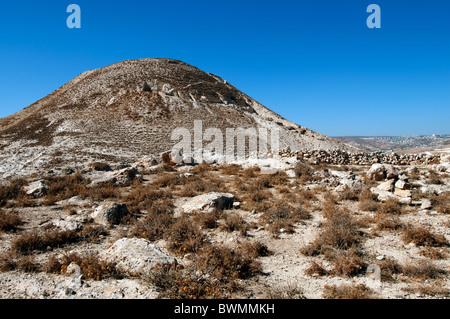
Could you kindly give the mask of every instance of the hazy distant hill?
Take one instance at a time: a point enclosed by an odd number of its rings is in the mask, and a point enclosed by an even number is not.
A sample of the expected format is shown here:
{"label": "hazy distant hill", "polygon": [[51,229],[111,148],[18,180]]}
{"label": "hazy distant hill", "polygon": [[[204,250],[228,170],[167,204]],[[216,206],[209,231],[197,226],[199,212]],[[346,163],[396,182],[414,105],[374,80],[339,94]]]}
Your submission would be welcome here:
{"label": "hazy distant hill", "polygon": [[349,137],[335,137],[335,139],[347,144],[372,152],[394,152],[392,151],[401,152],[406,152],[429,151],[448,146],[450,146],[450,135],[414,135],[412,136],[369,136],[363,137],[359,136]]}

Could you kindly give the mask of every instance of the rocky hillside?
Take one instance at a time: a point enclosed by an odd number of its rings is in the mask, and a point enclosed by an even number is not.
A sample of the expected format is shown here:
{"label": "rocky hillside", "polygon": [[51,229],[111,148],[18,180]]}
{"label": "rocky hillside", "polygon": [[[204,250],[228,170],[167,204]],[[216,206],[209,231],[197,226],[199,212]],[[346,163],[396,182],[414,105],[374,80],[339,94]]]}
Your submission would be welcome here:
{"label": "rocky hillside", "polygon": [[203,129],[212,127],[221,129],[238,127],[249,128],[264,127],[269,129],[280,128],[280,147],[296,150],[352,150],[351,147],[286,120],[243,93],[219,77],[182,62],[168,59],[145,59],[124,61],[99,69],[85,72],[51,94],[18,113],[0,120],[0,174],[4,177],[17,174],[29,174],[39,169],[48,169],[60,167],[81,165],[91,161],[129,162],[170,150],[177,141],[171,141],[171,133],[177,126],[192,130],[195,120],[203,120]]}

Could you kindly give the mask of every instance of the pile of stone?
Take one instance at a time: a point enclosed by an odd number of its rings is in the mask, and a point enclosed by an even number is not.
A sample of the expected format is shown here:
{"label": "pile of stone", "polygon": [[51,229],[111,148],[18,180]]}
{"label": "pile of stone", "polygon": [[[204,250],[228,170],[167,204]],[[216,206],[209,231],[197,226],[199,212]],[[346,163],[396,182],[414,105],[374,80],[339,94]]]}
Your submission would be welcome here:
{"label": "pile of stone", "polygon": [[292,157],[296,156],[300,159],[307,160],[314,163],[325,163],[335,165],[371,165],[377,163],[396,165],[422,165],[435,164],[441,161],[441,155],[431,155],[423,153],[421,154],[402,154],[390,153],[384,154],[360,152],[362,153],[351,153],[339,150],[332,151],[316,150],[304,152],[296,151],[291,151],[288,149],[280,151],[280,156],[285,157]]}
{"label": "pile of stone", "polygon": [[369,190],[374,193],[377,194],[380,201],[385,201],[390,198],[395,198],[400,202],[406,204],[411,204],[412,200],[412,196],[411,185],[408,181],[408,176],[403,172],[399,173],[394,166],[387,164],[373,164],[372,166],[366,174],[366,179],[377,181],[382,181],[377,187],[373,187]]}

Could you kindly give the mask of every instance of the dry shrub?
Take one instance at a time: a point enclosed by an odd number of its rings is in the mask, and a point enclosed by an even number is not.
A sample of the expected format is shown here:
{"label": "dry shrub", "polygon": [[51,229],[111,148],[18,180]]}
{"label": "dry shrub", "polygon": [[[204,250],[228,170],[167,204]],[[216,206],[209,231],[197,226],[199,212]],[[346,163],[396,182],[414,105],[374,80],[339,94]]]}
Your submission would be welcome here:
{"label": "dry shrub", "polygon": [[266,229],[276,235],[278,235],[282,230],[286,233],[294,233],[294,224],[304,220],[307,220],[311,218],[311,214],[304,209],[297,207],[293,207],[287,204],[277,202],[277,203],[261,216],[260,223],[266,227]]}
{"label": "dry shrub", "polygon": [[243,177],[247,179],[250,178],[254,178],[259,176],[261,172],[261,170],[259,166],[252,166],[254,167],[250,167],[243,170],[242,175]]}
{"label": "dry shrub", "polygon": [[155,241],[160,239],[164,239],[167,237],[170,230],[175,221],[173,214],[173,207],[161,203],[157,203],[152,206],[148,210],[146,215],[135,223],[131,228],[130,232],[130,236],[133,236],[148,239],[146,240]]}
{"label": "dry shrub", "polygon": [[427,258],[433,259],[436,260],[441,260],[447,258],[447,254],[443,252],[441,252],[438,248],[432,247],[428,247],[421,249],[419,252],[419,254]]}
{"label": "dry shrub", "polygon": [[92,224],[94,225],[88,225],[83,228],[79,234],[80,240],[81,241],[96,243],[100,241],[100,236],[105,236],[109,235],[109,234],[105,227],[101,225],[96,225]]}
{"label": "dry shrub", "polygon": [[311,166],[305,163],[301,162],[297,162],[294,168],[294,169],[296,176],[301,184],[305,184],[306,183],[314,180],[313,174],[314,170]]}
{"label": "dry shrub", "polygon": [[310,266],[305,270],[305,274],[309,276],[327,276],[329,273],[323,266],[315,261],[311,261]]}
{"label": "dry shrub", "polygon": [[381,261],[376,264],[380,267],[381,273],[381,280],[384,282],[390,282],[394,281],[394,275],[398,275],[403,273],[403,268],[397,261],[393,259],[388,257]]}
{"label": "dry shrub", "polygon": [[330,286],[326,286],[323,295],[323,299],[376,299],[377,295],[370,289],[363,284],[355,286],[347,285],[335,286],[337,285]]}
{"label": "dry shrub", "polygon": [[18,214],[18,213],[13,211],[11,212],[5,212],[0,210],[0,230],[4,232],[16,232],[19,228],[19,226],[23,224],[23,220],[22,219]]}
{"label": "dry shrub", "polygon": [[75,231],[61,231],[51,230],[42,233],[37,231],[34,231],[30,233],[23,234],[16,238],[12,241],[11,246],[12,250],[16,252],[21,254],[28,255],[35,251],[45,251],[49,248],[52,249],[60,247],[77,242],[81,239]]}
{"label": "dry shrub", "polygon": [[67,254],[64,254],[61,259],[52,254],[47,261],[47,263],[43,268],[49,273],[66,274],[68,266],[73,263],[79,266],[82,274],[84,278],[99,281],[108,278],[121,279],[125,277],[124,273],[118,269],[114,263],[107,262],[99,259],[96,254],[92,253],[85,255],[80,255],[77,253],[71,253]]}
{"label": "dry shrub", "polygon": [[378,214],[374,217],[377,226],[377,230],[382,231],[389,231],[403,229],[405,226],[401,221],[398,216],[394,216],[382,214]]}
{"label": "dry shrub", "polygon": [[404,209],[397,199],[390,197],[392,198],[388,198],[385,202],[381,204],[378,210],[378,212],[386,214],[400,215],[404,213]]}
{"label": "dry shrub", "polygon": [[45,185],[48,187],[46,191],[46,197],[47,201],[46,204],[52,204],[59,201],[71,198],[75,196],[78,196],[87,192],[86,187],[90,182],[89,180],[84,178],[79,172],[69,176],[49,177],[45,178]]}
{"label": "dry shrub", "polygon": [[361,241],[361,237],[357,229],[355,220],[348,212],[339,210],[329,216],[323,226],[323,229],[319,236],[310,244],[300,250],[301,253],[310,256],[314,256],[326,253],[327,251],[335,249],[340,250],[347,250],[358,247]]}
{"label": "dry shrub", "polygon": [[247,257],[254,258],[270,256],[272,253],[265,244],[260,243],[262,242],[256,241],[246,241],[240,246],[240,250],[244,256],[249,256]]}
{"label": "dry shrub", "polygon": [[367,263],[365,263],[360,253],[356,249],[351,249],[351,250],[339,252],[332,259],[333,270],[328,273],[335,276],[340,276],[353,277],[365,273],[367,267]]}
{"label": "dry shrub", "polygon": [[218,227],[218,220],[220,217],[220,213],[216,210],[212,211],[214,212],[201,213],[195,214],[193,217],[194,222],[198,225],[203,229],[214,229]]}
{"label": "dry shrub", "polygon": [[447,274],[447,271],[438,267],[429,261],[427,260],[421,260],[413,264],[402,265],[402,271],[404,275],[415,278],[423,280],[432,279],[438,279]]}
{"label": "dry shrub", "polygon": [[220,286],[214,281],[210,279],[201,277],[194,272],[184,268],[181,266],[176,264],[168,265],[161,265],[157,264],[154,268],[144,279],[149,283],[155,286],[160,294],[158,298],[177,299],[220,299],[226,297],[228,297],[227,290]]}
{"label": "dry shrub", "polygon": [[358,201],[359,199],[359,193],[356,191],[347,186],[346,185],[343,191],[339,193],[339,197],[338,197],[340,201],[345,200],[354,201]]}
{"label": "dry shrub", "polygon": [[5,252],[0,254],[0,272],[4,272],[11,271],[15,270],[17,267],[17,263],[11,256],[11,254]]}
{"label": "dry shrub", "polygon": [[289,284],[281,287],[267,286],[265,288],[265,295],[266,295],[265,299],[275,300],[290,299],[306,299],[302,290],[301,287],[296,286],[291,284]]}
{"label": "dry shrub", "polygon": [[112,183],[106,183],[104,184],[99,186],[93,187],[87,187],[80,192],[79,195],[82,198],[89,198],[94,201],[103,201],[109,199],[120,199],[121,195],[121,192],[120,187]]}
{"label": "dry shrub", "polygon": [[245,255],[239,250],[221,246],[209,246],[199,253],[195,262],[197,270],[198,270],[223,282],[228,282],[234,279],[247,279],[263,272],[260,263],[249,256]]}
{"label": "dry shrub", "polygon": [[194,174],[202,175],[207,172],[209,172],[214,169],[213,168],[210,164],[206,163],[201,163],[193,168],[190,172]]}
{"label": "dry shrub", "polygon": [[122,200],[132,214],[140,214],[144,210],[148,210],[154,205],[161,202],[165,203],[168,207],[173,205],[172,200],[173,196],[171,192],[166,190],[157,190],[141,185],[139,185],[131,190],[131,192],[123,197]]}
{"label": "dry shrub", "polygon": [[380,208],[380,203],[374,200],[369,199],[365,199],[360,201],[358,206],[361,211],[374,212],[379,210]]}
{"label": "dry shrub", "polygon": [[24,192],[23,187],[28,183],[23,179],[18,178],[20,179],[14,179],[10,181],[7,185],[0,185],[0,206],[5,206],[9,200],[15,200],[26,197],[25,190]]}
{"label": "dry shrub", "polygon": [[405,228],[403,232],[403,239],[405,243],[413,243],[418,246],[437,247],[447,247],[448,243],[444,236],[442,235],[433,234],[432,232],[425,228],[408,224]]}
{"label": "dry shrub", "polygon": [[169,241],[169,249],[175,253],[180,255],[184,255],[188,253],[197,253],[201,247],[205,245],[205,238],[200,230],[197,225],[192,223],[189,217],[185,215],[181,217],[177,218],[175,222],[171,226],[168,232],[167,237]]}
{"label": "dry shrub", "polygon": [[227,165],[223,165],[220,167],[219,168],[223,175],[237,175],[242,169],[243,168],[239,165],[234,164],[231,164]]}
{"label": "dry shrub", "polygon": [[434,282],[431,284],[417,284],[413,286],[409,286],[405,288],[403,288],[403,290],[410,293],[430,296],[435,297],[441,297],[446,298],[450,297],[450,291],[447,287],[443,287],[441,282],[437,281],[438,282]]}
{"label": "dry shrub", "polygon": [[19,258],[16,265],[16,269],[27,273],[35,273],[40,271],[40,265],[36,262],[34,257],[30,256],[26,256]]}
{"label": "dry shrub", "polygon": [[220,229],[232,233],[230,232],[239,231],[243,237],[244,237],[249,229],[249,226],[247,222],[238,214],[234,213],[229,213],[224,216],[225,217]]}

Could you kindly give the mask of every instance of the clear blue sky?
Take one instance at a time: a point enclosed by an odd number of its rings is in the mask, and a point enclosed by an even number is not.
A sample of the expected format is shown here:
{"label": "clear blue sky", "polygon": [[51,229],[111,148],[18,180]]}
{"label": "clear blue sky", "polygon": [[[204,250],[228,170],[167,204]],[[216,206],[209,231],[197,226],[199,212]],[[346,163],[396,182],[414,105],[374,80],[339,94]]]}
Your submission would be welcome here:
{"label": "clear blue sky", "polygon": [[[351,135],[381,135],[450,134],[450,0],[294,0],[290,1],[242,0],[189,0],[177,1],[131,0],[127,1],[103,0],[6,1],[0,1],[0,117],[15,113],[50,93],[82,72],[128,59],[158,57],[178,59],[220,76],[258,101],[290,120],[330,136]],[[82,29],[68,29],[66,7],[73,2],[82,8]],[[382,11],[382,29],[368,29],[366,7],[372,3],[379,4]]]}

